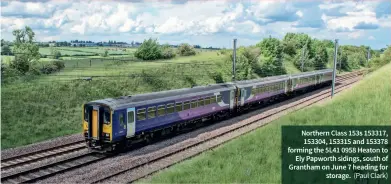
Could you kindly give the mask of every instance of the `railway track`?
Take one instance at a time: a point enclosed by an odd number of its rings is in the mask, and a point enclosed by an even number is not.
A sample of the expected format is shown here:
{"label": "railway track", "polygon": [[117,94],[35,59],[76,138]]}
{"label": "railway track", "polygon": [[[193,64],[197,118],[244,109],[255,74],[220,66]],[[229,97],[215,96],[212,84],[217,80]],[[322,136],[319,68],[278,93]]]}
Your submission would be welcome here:
{"label": "railway track", "polygon": [[40,161],[46,159],[55,157],[67,154],[85,149],[87,149],[85,144],[84,141],[78,141],[76,142],[67,144],[37,151],[24,154],[4,159],[1,160],[1,167],[2,171],[7,170]]}
{"label": "railway track", "polygon": [[81,167],[102,159],[107,158],[107,156],[101,154],[93,153],[87,153],[82,155],[76,156],[68,159],[53,163],[44,165],[42,166],[17,173],[4,176],[3,175],[1,179],[1,183],[31,183],[54,175],[60,173],[80,167]]}
{"label": "railway track", "polygon": [[[174,145],[158,151],[154,154],[148,154],[143,157],[132,160],[129,165],[120,169],[112,169],[116,171],[108,175],[101,175],[89,181],[92,183],[112,183],[123,182],[130,183],[150,175],[160,170],[168,167],[183,160],[197,155],[201,153],[214,148],[230,140],[263,126],[269,122],[282,116],[290,112],[305,108],[322,100],[330,97],[330,88],[319,93],[309,92],[311,93],[315,93],[310,96],[298,101],[293,101],[287,106],[280,108],[276,108],[277,110],[273,111],[273,109],[247,119],[233,125],[209,132],[199,137],[184,141],[182,144]],[[338,79],[342,81],[352,80],[363,73],[353,73],[344,75],[344,78]],[[352,81],[352,82],[336,86],[336,93],[337,93],[359,81],[357,80]],[[123,179],[116,180],[119,176]],[[264,120],[268,122],[259,123]]]}
{"label": "railway track", "polygon": [[[16,173],[10,174],[8,173],[2,174],[1,183],[29,183],[49,177],[53,176],[57,174],[90,164],[103,159],[108,158],[108,156],[94,153],[86,153],[81,155],[72,157],[58,162],[47,164],[41,166]],[[50,158],[74,152],[79,150],[86,149],[84,141],[80,141],[78,142],[72,143],[65,145],[51,148],[17,156],[5,159],[3,159],[1,164],[2,170],[9,169],[33,163],[45,159]],[[174,149],[164,154],[160,154],[160,156],[152,158],[146,158],[136,161],[127,168],[109,176],[98,176],[90,182],[96,183],[108,180],[115,176],[137,169],[143,166],[148,165],[173,155],[178,154],[186,150],[202,144],[236,130],[242,127],[238,127],[233,129],[200,142],[189,144],[178,149]],[[362,75],[362,71],[358,71],[338,76],[336,82],[340,82]],[[141,177],[135,177],[129,181],[135,181]],[[342,87],[337,87],[337,92]],[[143,177],[152,173],[146,173]],[[323,95],[321,93],[317,96]]]}

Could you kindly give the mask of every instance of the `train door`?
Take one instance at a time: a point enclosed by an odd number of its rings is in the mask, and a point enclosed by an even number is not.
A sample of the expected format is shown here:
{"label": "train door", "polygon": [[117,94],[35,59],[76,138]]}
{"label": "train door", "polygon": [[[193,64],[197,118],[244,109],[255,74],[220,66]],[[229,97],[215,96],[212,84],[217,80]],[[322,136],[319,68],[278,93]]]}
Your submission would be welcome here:
{"label": "train door", "polygon": [[245,88],[241,88],[240,101],[241,106],[243,106],[245,101],[246,93],[246,92]]}
{"label": "train door", "polygon": [[127,111],[127,137],[130,137],[134,136],[135,132],[135,108],[128,108]]}
{"label": "train door", "polygon": [[99,135],[98,137],[99,133],[99,108],[94,106],[92,110],[92,115],[90,127],[91,134],[90,134],[93,139],[99,140]]}

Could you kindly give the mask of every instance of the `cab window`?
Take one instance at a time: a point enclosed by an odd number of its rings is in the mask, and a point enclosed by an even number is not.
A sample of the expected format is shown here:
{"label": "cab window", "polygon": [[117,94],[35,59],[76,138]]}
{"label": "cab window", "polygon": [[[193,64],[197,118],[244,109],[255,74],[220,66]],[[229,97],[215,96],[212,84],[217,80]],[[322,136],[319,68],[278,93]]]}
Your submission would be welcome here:
{"label": "cab window", "polygon": [[141,109],[140,108],[137,112],[137,120],[145,120],[146,119],[145,114],[146,116],[145,112],[145,108]]}
{"label": "cab window", "polygon": [[110,115],[110,109],[108,108],[104,108],[104,124],[110,124],[110,118],[111,120]]}
{"label": "cab window", "polygon": [[85,106],[84,109],[84,120],[88,122],[89,115],[88,110],[88,106]]}
{"label": "cab window", "polygon": [[222,96],[220,95],[217,96],[217,101],[218,103],[222,102]]}

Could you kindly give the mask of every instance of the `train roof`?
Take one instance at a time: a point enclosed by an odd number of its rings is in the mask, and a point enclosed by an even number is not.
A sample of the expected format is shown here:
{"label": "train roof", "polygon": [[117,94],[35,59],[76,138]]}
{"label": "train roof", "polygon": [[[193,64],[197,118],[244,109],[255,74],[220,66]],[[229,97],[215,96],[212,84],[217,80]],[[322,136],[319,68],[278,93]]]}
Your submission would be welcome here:
{"label": "train roof", "polygon": [[254,79],[242,81],[237,81],[236,84],[238,87],[251,86],[255,85],[266,84],[281,81],[288,80],[290,75],[282,75],[278,76],[273,76],[264,78]]}
{"label": "train roof", "polygon": [[307,72],[305,72],[294,74],[291,75],[291,78],[301,77],[314,75],[315,74],[322,74],[326,73],[333,72],[333,69],[322,69],[324,70],[319,70]]}
{"label": "train roof", "polygon": [[198,86],[191,88],[178,89],[144,94],[139,94],[126,96],[122,96],[117,98],[109,98],[100,100],[92,101],[86,104],[104,104],[109,106],[113,109],[125,108],[132,105],[141,105],[153,103],[157,103],[161,101],[167,101],[174,100],[180,98],[185,98],[200,95],[207,94],[235,89],[235,86],[231,83],[223,83],[221,84],[215,84],[204,86]]}

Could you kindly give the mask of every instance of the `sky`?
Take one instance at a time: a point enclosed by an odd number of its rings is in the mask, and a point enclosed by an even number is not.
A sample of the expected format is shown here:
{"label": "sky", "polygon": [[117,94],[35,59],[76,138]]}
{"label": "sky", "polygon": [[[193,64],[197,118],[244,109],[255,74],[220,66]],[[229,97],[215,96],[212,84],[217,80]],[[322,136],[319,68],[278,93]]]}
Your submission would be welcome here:
{"label": "sky", "polygon": [[236,0],[217,0],[213,1],[187,0],[137,0],[127,1],[123,0],[109,1],[98,0],[90,1],[85,0],[77,1],[57,0],[51,1],[47,0],[35,1],[30,0],[12,1],[1,0],[1,38],[9,41],[13,40],[12,30],[30,26],[35,32],[37,41],[61,41],[80,40],[103,41],[113,40],[126,42],[137,41],[141,42],[151,37],[157,39],[161,43],[177,44],[184,43],[196,44],[205,47],[219,47],[232,48],[232,39],[236,38],[239,46],[254,45],[264,38],[271,36],[282,39],[287,32],[306,33],[318,39],[339,39],[339,44],[365,45],[375,49],[383,48],[391,44],[391,0],[357,0],[353,1],[331,0],[318,1],[314,0],[279,1],[253,0],[242,1]]}

